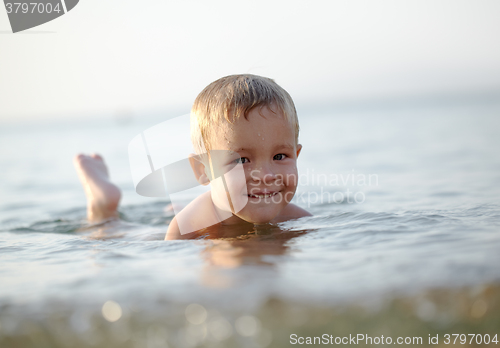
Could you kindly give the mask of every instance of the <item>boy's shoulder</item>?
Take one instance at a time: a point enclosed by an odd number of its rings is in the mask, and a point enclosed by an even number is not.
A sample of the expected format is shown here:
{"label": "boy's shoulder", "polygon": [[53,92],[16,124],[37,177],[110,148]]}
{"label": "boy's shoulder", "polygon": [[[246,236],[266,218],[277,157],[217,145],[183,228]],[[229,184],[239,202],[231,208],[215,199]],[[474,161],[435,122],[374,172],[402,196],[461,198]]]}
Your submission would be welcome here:
{"label": "boy's shoulder", "polygon": [[[189,204],[177,214],[170,223],[164,240],[185,239],[190,239],[198,237],[198,234],[194,233],[189,233],[181,234],[180,229],[192,231],[190,232],[198,231],[206,227],[219,223],[217,215],[213,207],[212,198],[211,200],[210,192],[205,192]],[[270,222],[276,223],[313,215],[304,209],[294,204],[290,203],[280,212],[280,214]]]}
{"label": "boy's shoulder", "polygon": [[[190,233],[218,223],[219,219],[213,207],[210,192],[206,192],[199,196],[180,211],[173,219],[170,223],[164,240],[181,239],[191,239],[196,237],[197,235],[193,233]],[[185,232],[181,234],[181,230]]]}

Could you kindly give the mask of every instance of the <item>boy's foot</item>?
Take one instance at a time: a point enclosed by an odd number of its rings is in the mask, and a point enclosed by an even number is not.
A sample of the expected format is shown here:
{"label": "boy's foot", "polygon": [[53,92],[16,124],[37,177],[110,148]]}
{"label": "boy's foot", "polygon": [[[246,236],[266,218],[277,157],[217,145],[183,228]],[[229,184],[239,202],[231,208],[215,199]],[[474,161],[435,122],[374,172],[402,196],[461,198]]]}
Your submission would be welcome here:
{"label": "boy's foot", "polygon": [[117,186],[110,182],[107,168],[102,157],[96,154],[87,155],[79,154],[74,157],[74,163],[80,179],[84,188],[87,199],[87,217],[90,222],[97,222],[118,216],[117,209],[121,196],[120,190]]}

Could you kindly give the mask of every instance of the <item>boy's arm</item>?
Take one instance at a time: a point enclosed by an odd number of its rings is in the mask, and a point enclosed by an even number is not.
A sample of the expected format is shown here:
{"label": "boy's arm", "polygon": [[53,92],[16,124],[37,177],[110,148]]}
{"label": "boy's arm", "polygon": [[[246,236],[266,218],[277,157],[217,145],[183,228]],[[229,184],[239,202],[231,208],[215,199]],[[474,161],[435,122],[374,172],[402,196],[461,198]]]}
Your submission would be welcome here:
{"label": "boy's arm", "polygon": [[182,238],[182,234],[181,236],[180,232],[176,218],[174,217],[172,221],[170,223],[164,240],[173,240],[180,239]]}
{"label": "boy's arm", "polygon": [[[212,200],[211,201],[210,190],[199,196],[180,211],[170,224],[165,237],[165,240],[185,239],[191,239],[195,238],[199,235],[194,232],[215,224],[219,223],[220,221],[213,207]],[[180,234],[179,218],[181,222],[181,226],[185,232],[190,231],[189,233]]]}
{"label": "boy's arm", "polygon": [[165,236],[164,240],[179,240],[194,239],[199,236],[198,233],[194,232],[189,233],[185,234],[182,234],[181,235],[176,216],[170,223]]}

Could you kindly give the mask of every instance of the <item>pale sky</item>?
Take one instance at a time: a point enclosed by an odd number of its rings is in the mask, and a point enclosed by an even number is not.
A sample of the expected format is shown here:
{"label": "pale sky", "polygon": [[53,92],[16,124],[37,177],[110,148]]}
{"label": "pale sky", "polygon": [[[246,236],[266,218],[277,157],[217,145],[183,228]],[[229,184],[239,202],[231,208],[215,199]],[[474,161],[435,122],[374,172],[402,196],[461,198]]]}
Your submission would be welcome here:
{"label": "pale sky", "polygon": [[189,109],[196,95],[209,83],[222,76],[238,73],[252,73],[271,77],[288,90],[297,103],[336,102],[464,93],[500,92],[500,0],[463,1],[459,0],[295,1],[177,1],[82,0],[72,11],[53,21],[21,33],[12,34],[5,9],[0,6],[0,122],[65,117],[81,117],[130,110],[136,113],[173,108]]}

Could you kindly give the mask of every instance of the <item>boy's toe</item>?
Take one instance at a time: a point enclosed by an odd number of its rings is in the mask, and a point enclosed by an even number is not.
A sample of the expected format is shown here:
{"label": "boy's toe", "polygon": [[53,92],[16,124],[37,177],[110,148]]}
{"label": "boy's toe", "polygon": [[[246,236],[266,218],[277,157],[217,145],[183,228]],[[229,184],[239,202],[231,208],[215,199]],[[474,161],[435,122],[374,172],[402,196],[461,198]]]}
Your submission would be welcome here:
{"label": "boy's toe", "polygon": [[73,161],[75,164],[79,164],[84,160],[86,156],[83,154],[78,154],[74,156]]}
{"label": "boy's toe", "polygon": [[102,155],[101,157],[100,155],[96,153],[93,153],[89,156],[95,159],[103,161]]}

